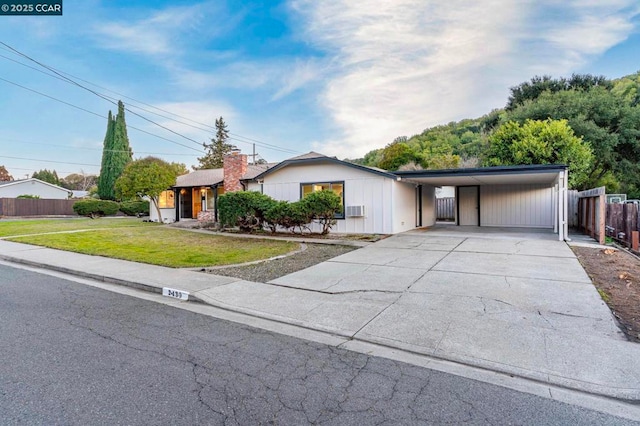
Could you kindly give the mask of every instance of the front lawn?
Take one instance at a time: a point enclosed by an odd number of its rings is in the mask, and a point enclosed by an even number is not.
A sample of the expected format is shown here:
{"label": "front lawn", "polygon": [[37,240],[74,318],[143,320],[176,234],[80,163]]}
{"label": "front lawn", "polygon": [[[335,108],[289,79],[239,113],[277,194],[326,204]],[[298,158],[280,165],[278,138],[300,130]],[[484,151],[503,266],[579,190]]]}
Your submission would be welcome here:
{"label": "front lawn", "polygon": [[91,219],[87,218],[67,219],[37,219],[15,220],[0,220],[0,237],[35,234],[88,229],[107,228],[133,227],[148,226],[157,226],[158,224],[143,222],[138,218],[120,217],[122,218],[109,218]]}
{"label": "front lawn", "polygon": [[[114,222],[110,229],[92,229],[85,232],[64,233],[41,235],[31,235],[7,238],[7,240],[86,254],[103,256],[170,267],[200,267],[235,264],[265,259],[294,251],[300,246],[296,243],[270,240],[259,240],[202,234],[159,226],[149,226],[138,219],[138,226],[116,226]],[[84,222],[84,226],[77,226],[67,230],[80,230],[85,229],[110,227],[97,225],[106,225],[105,219]],[[62,224],[52,225],[42,224],[43,233],[65,230],[58,227]],[[20,231],[5,229],[12,235],[34,234],[35,227],[26,232],[24,227]]]}

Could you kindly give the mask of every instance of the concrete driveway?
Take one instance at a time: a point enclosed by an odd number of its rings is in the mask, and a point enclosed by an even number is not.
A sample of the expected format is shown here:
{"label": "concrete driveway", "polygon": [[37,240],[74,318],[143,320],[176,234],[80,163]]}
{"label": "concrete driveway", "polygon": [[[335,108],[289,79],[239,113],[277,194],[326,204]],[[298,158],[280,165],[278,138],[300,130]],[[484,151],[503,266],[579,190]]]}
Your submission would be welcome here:
{"label": "concrete driveway", "polygon": [[[639,396],[640,366],[639,348],[627,341],[618,328],[609,309],[602,300],[570,248],[551,233],[518,233],[484,232],[476,228],[460,234],[460,228],[413,232],[394,236],[312,267],[274,280],[266,286],[255,283],[238,282],[205,291],[207,301],[228,306],[242,306],[249,312],[316,329],[328,331],[359,341],[369,342],[570,387],[632,399]],[[625,364],[624,368],[602,368],[605,365]]]}

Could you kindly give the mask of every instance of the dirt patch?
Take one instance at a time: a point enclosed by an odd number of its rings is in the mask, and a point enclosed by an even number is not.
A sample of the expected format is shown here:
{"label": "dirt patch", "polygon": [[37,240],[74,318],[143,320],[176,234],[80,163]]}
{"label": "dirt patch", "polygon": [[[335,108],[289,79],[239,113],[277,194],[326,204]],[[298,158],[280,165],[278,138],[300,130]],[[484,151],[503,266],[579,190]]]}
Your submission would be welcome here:
{"label": "dirt patch", "polygon": [[220,275],[229,276],[255,282],[267,282],[280,277],[312,266],[356,249],[356,247],[340,245],[314,244],[307,244],[307,250],[284,258],[267,261],[251,265],[208,270],[204,270],[204,272]]}
{"label": "dirt patch", "polygon": [[631,341],[640,342],[640,260],[626,252],[607,249],[576,247],[572,248],[578,259],[587,272],[603,299],[610,308],[617,319],[623,331]]}

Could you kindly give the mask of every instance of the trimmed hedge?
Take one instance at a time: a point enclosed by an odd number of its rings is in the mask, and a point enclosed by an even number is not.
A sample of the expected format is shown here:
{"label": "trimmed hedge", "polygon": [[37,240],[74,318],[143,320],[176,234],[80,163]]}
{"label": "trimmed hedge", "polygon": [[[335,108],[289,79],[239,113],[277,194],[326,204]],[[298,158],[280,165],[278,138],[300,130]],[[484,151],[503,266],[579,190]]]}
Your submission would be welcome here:
{"label": "trimmed hedge", "polygon": [[342,213],[341,197],[329,190],[324,190],[311,193],[299,201],[305,206],[303,208],[315,219],[321,224],[322,228],[321,234],[326,235],[337,222],[335,218],[336,214]]}
{"label": "trimmed hedge", "polygon": [[139,201],[124,201],[120,203],[120,209],[125,215],[130,216],[138,216],[136,217],[144,216],[148,216],[149,214],[150,205],[149,201],[137,200]]}
{"label": "trimmed hedge", "polygon": [[276,201],[270,197],[261,193],[240,191],[223,194],[218,199],[218,206],[220,225],[225,226],[238,226],[241,230],[250,232],[262,229],[266,227],[275,233],[278,228],[284,228],[294,232],[309,228],[309,224],[316,219],[322,227],[321,233],[326,235],[336,223],[335,215],[342,212],[341,197],[331,191],[326,190],[309,194],[301,200],[296,202]]}
{"label": "trimmed hedge", "polygon": [[296,232],[296,227],[301,233],[304,228],[308,229],[307,225],[314,219],[304,204],[300,201],[291,203],[284,201],[277,201],[270,209],[265,212],[265,220],[266,224],[273,234],[275,233],[278,227],[288,229],[292,232]]}
{"label": "trimmed hedge", "polygon": [[94,218],[103,216],[114,215],[118,212],[120,207],[119,203],[113,201],[105,200],[88,199],[76,202],[73,206],[73,210],[79,215]]}
{"label": "trimmed hedge", "polygon": [[238,191],[223,194],[218,199],[218,208],[220,224],[223,226],[238,226],[241,230],[250,232],[264,228],[265,212],[271,208],[275,202],[272,198],[259,192],[247,191]]}

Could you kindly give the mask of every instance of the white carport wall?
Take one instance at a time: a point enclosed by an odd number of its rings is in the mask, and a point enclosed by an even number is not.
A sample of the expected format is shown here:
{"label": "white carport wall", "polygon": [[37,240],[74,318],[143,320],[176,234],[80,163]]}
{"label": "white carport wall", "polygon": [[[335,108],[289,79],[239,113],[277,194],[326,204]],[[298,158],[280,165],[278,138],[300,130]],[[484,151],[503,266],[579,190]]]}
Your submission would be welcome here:
{"label": "white carport wall", "polygon": [[[566,165],[521,165],[463,169],[408,171],[395,172],[403,181],[436,187],[453,186],[457,188],[456,194],[465,196],[456,200],[456,225],[476,225],[480,226],[536,228],[547,229],[558,234],[559,241],[568,239],[568,173]],[[476,209],[474,214],[464,209]],[[468,199],[471,194],[474,198]]]}

